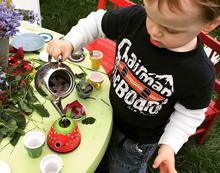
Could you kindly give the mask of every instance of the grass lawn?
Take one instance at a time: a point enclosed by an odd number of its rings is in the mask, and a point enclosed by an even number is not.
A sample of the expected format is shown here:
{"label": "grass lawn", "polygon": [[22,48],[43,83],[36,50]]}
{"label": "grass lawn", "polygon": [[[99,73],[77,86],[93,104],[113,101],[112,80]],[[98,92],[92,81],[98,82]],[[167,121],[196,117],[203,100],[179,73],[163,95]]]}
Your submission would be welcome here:
{"label": "grass lawn", "polygon": [[[212,130],[209,135],[204,144],[200,145],[196,145],[193,138],[189,140],[189,142],[184,145],[177,155],[176,160],[176,167],[179,173],[220,173],[220,117]],[[75,23],[76,24],[79,19],[86,16],[90,12],[96,9],[97,4],[98,0],[40,0],[41,6],[41,13],[43,18],[42,23],[43,27],[56,31],[65,35]],[[213,32],[213,36],[220,36],[220,27]],[[135,0],[135,2],[141,2],[141,0]],[[151,171],[151,167],[149,172],[157,172],[155,171]]]}

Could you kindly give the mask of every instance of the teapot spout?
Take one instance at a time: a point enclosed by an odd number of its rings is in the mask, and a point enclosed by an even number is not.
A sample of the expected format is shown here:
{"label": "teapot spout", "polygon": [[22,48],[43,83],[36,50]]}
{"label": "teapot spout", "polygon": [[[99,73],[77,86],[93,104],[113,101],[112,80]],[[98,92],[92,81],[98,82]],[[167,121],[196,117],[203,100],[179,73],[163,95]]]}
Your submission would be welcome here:
{"label": "teapot spout", "polygon": [[61,98],[57,98],[56,100],[51,101],[51,102],[61,116],[63,121],[64,120],[66,119],[66,116],[63,110],[63,108],[61,102]]}

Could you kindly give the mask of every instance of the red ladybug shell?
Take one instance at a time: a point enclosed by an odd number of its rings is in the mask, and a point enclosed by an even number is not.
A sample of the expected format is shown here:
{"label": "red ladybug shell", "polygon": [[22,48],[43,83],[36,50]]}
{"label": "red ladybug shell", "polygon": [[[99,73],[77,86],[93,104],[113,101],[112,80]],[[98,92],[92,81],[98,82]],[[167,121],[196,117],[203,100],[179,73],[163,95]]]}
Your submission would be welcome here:
{"label": "red ladybug shell", "polygon": [[72,132],[65,135],[61,134],[59,134],[55,131],[53,125],[51,128],[48,135],[47,139],[47,143],[52,150],[62,153],[69,152],[73,150],[79,145],[81,140],[81,136],[79,132],[79,131],[77,124]]}

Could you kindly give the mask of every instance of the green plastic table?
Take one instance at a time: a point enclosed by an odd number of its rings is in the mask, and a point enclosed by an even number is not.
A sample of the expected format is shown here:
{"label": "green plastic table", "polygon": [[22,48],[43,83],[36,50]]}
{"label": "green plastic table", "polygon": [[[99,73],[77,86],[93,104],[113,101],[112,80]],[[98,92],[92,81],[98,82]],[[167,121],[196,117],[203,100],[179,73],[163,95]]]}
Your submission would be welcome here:
{"label": "green plastic table", "polygon": [[[87,110],[87,116],[92,117],[96,119],[95,123],[86,125],[79,121],[77,121],[81,135],[81,143],[76,149],[68,153],[63,154],[57,153],[51,150],[45,142],[43,149],[42,154],[39,158],[33,159],[29,157],[23,145],[23,137],[21,137],[18,143],[15,147],[11,146],[10,144],[4,147],[8,142],[7,138],[0,144],[0,159],[8,163],[11,169],[12,173],[40,173],[40,162],[43,157],[49,154],[58,154],[63,160],[63,167],[61,173],[68,173],[72,172],[79,173],[90,173],[94,172],[101,160],[106,150],[112,131],[112,108],[109,99],[109,94],[110,82],[102,67],[99,71],[103,74],[105,79],[99,91],[95,89],[91,96],[95,99],[82,99],[78,98],[75,88],[73,91],[68,97],[62,100],[63,107],[67,104],[75,100],[77,100],[86,106]],[[36,90],[36,95],[44,105],[50,114],[50,118],[42,118],[35,112],[27,119],[29,122],[25,130],[26,132],[30,130],[41,130],[46,136],[52,124],[60,116],[51,103],[51,102],[40,96]],[[80,73],[84,71],[89,75],[92,71],[90,70],[91,64],[89,58],[85,58],[85,60],[79,63],[73,63],[68,60],[64,62],[71,68],[74,73]],[[47,29],[25,24],[21,26],[35,33],[40,33],[44,32],[52,34],[55,39],[62,37],[62,35],[53,31]],[[25,53],[25,58],[30,60],[35,59],[39,59],[39,55],[35,53]],[[42,49],[38,51],[45,51],[47,47],[47,43]]]}

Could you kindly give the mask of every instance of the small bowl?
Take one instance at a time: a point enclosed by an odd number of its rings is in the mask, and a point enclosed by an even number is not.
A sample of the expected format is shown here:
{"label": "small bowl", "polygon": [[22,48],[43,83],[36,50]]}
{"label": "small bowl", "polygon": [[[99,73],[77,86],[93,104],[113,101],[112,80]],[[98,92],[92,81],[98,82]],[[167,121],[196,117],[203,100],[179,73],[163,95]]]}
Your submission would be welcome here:
{"label": "small bowl", "polygon": [[82,49],[80,49],[77,51],[72,53],[70,57],[68,59],[73,62],[80,62],[84,60],[85,59],[85,55],[83,47]]}
{"label": "small bowl", "polygon": [[93,90],[93,85],[91,83],[84,81],[79,81],[81,82],[77,83],[76,88],[77,93],[80,98],[84,99],[89,98],[89,97],[91,94]]}

